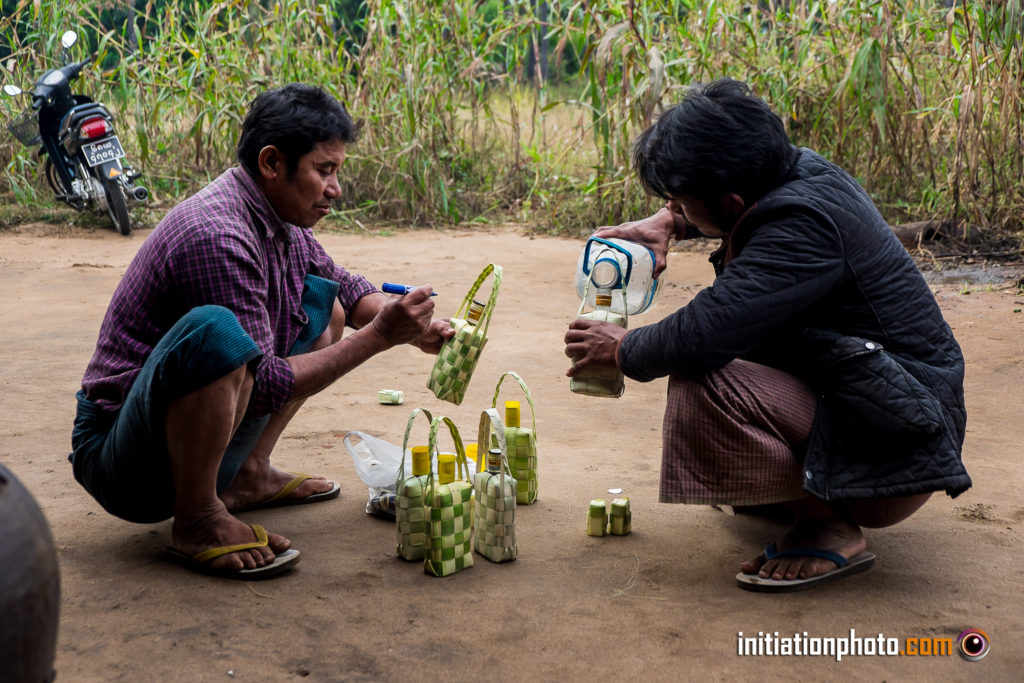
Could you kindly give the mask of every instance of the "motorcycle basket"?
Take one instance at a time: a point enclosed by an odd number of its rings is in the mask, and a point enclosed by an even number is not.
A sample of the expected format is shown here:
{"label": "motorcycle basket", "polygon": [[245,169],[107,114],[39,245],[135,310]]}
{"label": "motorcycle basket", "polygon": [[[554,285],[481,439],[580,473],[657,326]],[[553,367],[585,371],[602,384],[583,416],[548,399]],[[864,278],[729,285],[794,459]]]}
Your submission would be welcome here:
{"label": "motorcycle basket", "polygon": [[41,140],[36,112],[30,105],[10,122],[7,127],[14,137],[27,146],[32,146],[41,144]]}

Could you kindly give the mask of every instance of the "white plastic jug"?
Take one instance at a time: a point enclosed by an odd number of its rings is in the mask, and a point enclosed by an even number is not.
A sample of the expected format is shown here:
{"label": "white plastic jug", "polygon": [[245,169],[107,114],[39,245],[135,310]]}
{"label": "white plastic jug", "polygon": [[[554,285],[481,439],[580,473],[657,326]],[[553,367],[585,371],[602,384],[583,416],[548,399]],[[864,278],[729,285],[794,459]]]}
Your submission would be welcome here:
{"label": "white plastic jug", "polygon": [[[586,303],[593,308],[598,289],[612,289],[611,310],[619,314],[634,315],[650,310],[656,303],[660,293],[659,282],[654,276],[655,259],[653,251],[641,244],[617,238],[610,239],[590,237],[578,259],[575,278],[577,293],[582,300],[586,295]],[[623,301],[623,291],[625,295],[625,305]]]}

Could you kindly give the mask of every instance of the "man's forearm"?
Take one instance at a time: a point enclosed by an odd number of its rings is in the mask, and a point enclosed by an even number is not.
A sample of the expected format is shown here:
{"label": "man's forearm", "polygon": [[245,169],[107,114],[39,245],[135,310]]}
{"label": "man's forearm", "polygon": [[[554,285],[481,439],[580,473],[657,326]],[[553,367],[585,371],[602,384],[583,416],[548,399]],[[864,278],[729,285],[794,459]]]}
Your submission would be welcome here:
{"label": "man's forearm", "polygon": [[292,368],[294,383],[291,400],[303,399],[320,392],[344,375],[373,356],[392,347],[392,344],[379,333],[374,326],[367,323],[337,342],[321,349],[307,353],[289,357],[286,360]]}
{"label": "man's forearm", "polygon": [[351,325],[356,329],[361,329],[367,325],[376,316],[380,309],[389,298],[381,292],[373,292],[362,297],[358,300],[353,308],[351,315]]}

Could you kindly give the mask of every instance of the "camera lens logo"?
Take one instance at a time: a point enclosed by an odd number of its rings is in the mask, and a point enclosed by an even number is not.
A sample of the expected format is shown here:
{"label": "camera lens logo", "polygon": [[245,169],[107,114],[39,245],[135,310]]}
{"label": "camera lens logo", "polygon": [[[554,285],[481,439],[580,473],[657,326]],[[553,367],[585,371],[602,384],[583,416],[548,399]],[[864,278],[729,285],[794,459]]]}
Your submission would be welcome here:
{"label": "camera lens logo", "polygon": [[957,649],[961,657],[968,661],[978,661],[985,657],[989,652],[990,648],[990,642],[988,636],[982,630],[971,628],[960,633],[957,639]]}

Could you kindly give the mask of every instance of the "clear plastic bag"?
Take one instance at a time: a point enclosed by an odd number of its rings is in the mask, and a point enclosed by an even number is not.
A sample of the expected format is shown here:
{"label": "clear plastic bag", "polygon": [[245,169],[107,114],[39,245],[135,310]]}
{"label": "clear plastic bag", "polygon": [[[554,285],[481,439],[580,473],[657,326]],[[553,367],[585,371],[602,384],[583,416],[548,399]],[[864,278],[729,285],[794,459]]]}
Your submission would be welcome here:
{"label": "clear plastic bag", "polygon": [[[358,476],[368,487],[368,498],[365,509],[366,513],[392,519],[396,518],[394,505],[396,485],[395,475],[403,458],[402,447],[365,433],[350,430],[344,436],[343,443],[351,456]],[[411,471],[411,450],[406,450],[404,457],[406,470]]]}

